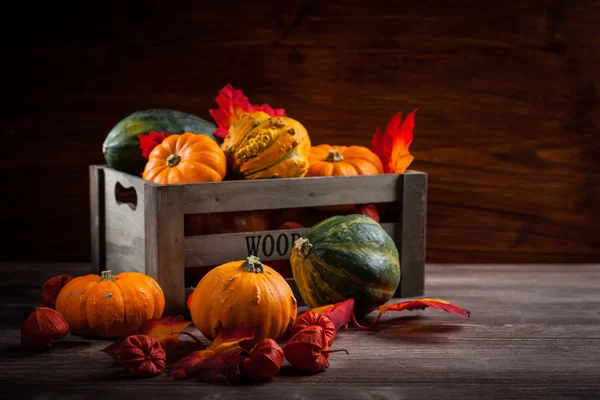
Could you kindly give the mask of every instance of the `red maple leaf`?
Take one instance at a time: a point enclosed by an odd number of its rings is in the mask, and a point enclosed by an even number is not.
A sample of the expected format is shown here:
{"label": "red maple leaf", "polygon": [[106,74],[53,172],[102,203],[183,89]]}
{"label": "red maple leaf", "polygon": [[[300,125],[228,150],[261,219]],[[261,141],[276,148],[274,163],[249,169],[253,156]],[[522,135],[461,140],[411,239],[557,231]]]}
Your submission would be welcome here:
{"label": "red maple leaf", "polygon": [[333,304],[324,306],[311,309],[310,311],[317,313],[322,313],[330,319],[334,324],[337,331],[343,326],[348,327],[348,323],[353,312],[355,301],[351,298],[335,304]]}
{"label": "red maple leaf", "polygon": [[252,105],[248,99],[240,89],[235,89],[228,82],[219,92],[215,100],[219,107],[218,109],[209,109],[209,112],[217,125],[218,128],[213,132],[214,135],[223,138],[227,136],[229,127],[246,113],[251,112],[261,111],[266,113],[272,117],[277,116],[286,116],[285,110],[282,108],[275,109],[267,104],[259,105]]}
{"label": "red maple leaf", "polygon": [[402,113],[395,114],[390,120],[384,133],[377,127],[371,143],[371,150],[381,159],[385,173],[393,173],[400,174],[404,172],[415,158],[409,153],[409,147],[413,140],[414,120],[414,115],[417,110],[413,110],[402,122]]}
{"label": "red maple leaf", "polygon": [[162,142],[170,134],[166,133],[159,133],[154,131],[150,131],[147,135],[139,135],[140,146],[139,146],[142,150],[142,155],[144,158],[148,158],[153,149]]}
{"label": "red maple leaf", "polygon": [[245,327],[242,323],[234,328],[228,329],[220,328],[218,336],[206,349],[193,352],[184,357],[175,363],[171,368],[168,380],[183,379],[205,373],[219,373],[224,375],[234,381],[239,373],[239,367],[242,360],[241,356],[248,352],[239,344],[245,340],[253,339],[256,329],[255,327]]}
{"label": "red maple leaf", "polygon": [[375,319],[367,326],[360,325],[356,320],[356,319],[353,313],[352,316],[353,323],[361,330],[367,330],[374,326],[387,311],[419,310],[431,307],[445,311],[462,317],[468,319],[470,318],[470,311],[447,301],[441,299],[423,298],[421,299],[411,300],[393,304],[383,305],[379,307],[379,313]]}
{"label": "red maple leaf", "polygon": [[142,324],[140,327],[122,336],[117,341],[102,350],[106,352],[115,354],[119,354],[120,352],[121,343],[129,336],[136,334],[141,334],[146,335],[159,341],[164,346],[171,344],[177,344],[181,342],[179,338],[180,334],[184,334],[190,336],[199,344],[201,344],[195,336],[183,331],[193,322],[189,321],[184,321],[183,315],[179,315],[174,317],[169,316],[158,319],[151,319]]}

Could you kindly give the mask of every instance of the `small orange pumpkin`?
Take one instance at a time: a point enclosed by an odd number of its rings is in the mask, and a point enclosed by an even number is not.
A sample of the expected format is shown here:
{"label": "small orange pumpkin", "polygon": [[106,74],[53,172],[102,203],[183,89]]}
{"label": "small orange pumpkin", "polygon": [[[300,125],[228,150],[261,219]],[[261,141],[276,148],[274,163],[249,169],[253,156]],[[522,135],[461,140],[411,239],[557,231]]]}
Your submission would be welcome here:
{"label": "small orange pumpkin", "polygon": [[253,340],[245,341],[244,345],[251,346],[266,338],[279,339],[295,321],[297,314],[297,302],[289,285],[281,275],[268,266],[261,263],[258,257],[252,255],[245,260],[235,261],[220,265],[209,272],[203,277],[193,291],[189,305],[191,317],[194,324],[206,338],[213,340],[218,334],[219,329],[232,329],[243,323],[247,327],[251,326],[257,328]]}
{"label": "small orange pumpkin", "polygon": [[321,144],[311,148],[309,159],[309,168],[306,176],[342,176],[379,174],[383,173],[383,166],[381,161],[378,156],[369,149],[362,146],[333,146],[326,144]]}
{"label": "small orange pumpkin", "polygon": [[[326,144],[312,146],[309,158],[309,167],[306,177],[323,176],[343,176],[382,174],[384,171],[382,163],[378,156],[369,149],[362,146],[333,146]],[[349,204],[347,205],[316,207],[316,209],[324,211],[339,212],[351,210],[355,205]]]}
{"label": "small orange pumpkin", "polygon": [[85,336],[116,337],[137,328],[147,320],[161,317],[164,310],[165,302],[164,294],[158,283],[151,277],[138,272],[124,272],[115,276],[109,271],[102,271],[101,276],[93,274],[77,277],[68,282],[61,290],[56,300],[56,310],[67,320],[73,334]]}
{"label": "small orange pumpkin", "polygon": [[207,135],[185,132],[187,133],[170,135],[152,150],[142,176],[146,180],[161,184],[178,184],[200,182],[217,182],[222,181],[226,173],[226,157],[218,144]]}

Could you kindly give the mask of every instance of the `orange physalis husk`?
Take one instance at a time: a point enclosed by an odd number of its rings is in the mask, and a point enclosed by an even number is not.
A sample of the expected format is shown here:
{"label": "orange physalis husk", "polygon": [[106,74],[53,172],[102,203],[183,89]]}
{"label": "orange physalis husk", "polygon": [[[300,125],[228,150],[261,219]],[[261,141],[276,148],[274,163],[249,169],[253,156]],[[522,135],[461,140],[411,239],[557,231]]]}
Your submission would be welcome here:
{"label": "orange physalis husk", "polygon": [[242,359],[241,364],[241,368],[244,374],[253,380],[264,381],[269,380],[278,373],[284,358],[284,353],[281,347],[273,340],[269,338],[265,338],[255,345],[250,351],[248,356]]}
{"label": "orange physalis husk", "polygon": [[412,300],[393,304],[383,305],[379,307],[379,313],[375,319],[367,326],[360,325],[356,320],[356,319],[353,313],[352,316],[353,323],[361,330],[367,330],[373,327],[382,316],[384,314],[388,311],[392,311],[415,310],[424,309],[429,307],[439,309],[462,317],[468,319],[470,318],[470,311],[442,299],[438,299],[422,298],[423,299]]}
{"label": "orange physalis husk", "polygon": [[144,377],[157,375],[164,371],[166,364],[166,353],[159,341],[146,335],[132,335],[125,339],[121,346],[121,352],[119,356],[120,364],[127,373],[135,377]]}
{"label": "orange physalis husk", "polygon": [[354,214],[360,214],[365,215],[373,219],[378,222],[380,222],[380,217],[376,207],[374,204],[363,204],[365,205],[360,205],[352,209],[347,212],[347,215]]}
{"label": "orange physalis husk", "polygon": [[323,371],[329,367],[329,354],[338,351],[348,351],[344,350],[338,350],[332,351],[327,344],[327,339],[323,327],[316,325],[310,325],[297,332],[289,341],[287,345],[283,348],[285,357],[292,366],[304,371],[314,373]]}
{"label": "orange physalis husk", "polygon": [[54,340],[59,340],[65,337],[69,331],[69,325],[62,315],[53,309],[46,307],[37,307],[28,317],[25,321],[21,333],[21,342],[24,348],[31,351],[38,351],[50,347]]}
{"label": "orange physalis husk", "polygon": [[348,323],[353,312],[354,306],[354,299],[351,298],[335,304],[333,304],[324,306],[311,309],[309,311],[317,313],[322,313],[326,316],[332,321],[334,325],[336,330],[338,330],[343,326],[348,327]]}
{"label": "orange physalis husk", "polygon": [[202,343],[192,334],[184,331],[192,322],[190,321],[185,321],[182,315],[163,317],[159,319],[151,319],[142,324],[140,327],[122,336],[114,343],[103,349],[107,353],[119,354],[121,345],[126,338],[132,335],[139,334],[146,335],[157,340],[165,347],[171,344],[177,344],[181,343],[179,336],[182,334],[189,336],[199,345],[203,347]]}
{"label": "orange physalis husk", "polygon": [[55,308],[56,299],[60,291],[68,282],[74,278],[74,277],[67,274],[61,274],[48,279],[42,286],[42,302],[45,307],[51,308]]}
{"label": "orange physalis husk", "polygon": [[245,340],[253,339],[256,329],[255,327],[245,327],[242,323],[233,329],[227,330],[220,328],[218,336],[206,349],[192,352],[175,363],[171,368],[168,380],[183,379],[193,376],[197,376],[203,373],[219,373],[224,375],[231,380],[236,380],[240,372],[239,367],[242,359],[241,356],[247,351],[239,344]]}
{"label": "orange physalis husk", "polygon": [[320,326],[324,330],[325,343],[326,347],[330,347],[334,341],[337,330],[333,322],[325,314],[309,311],[302,314],[290,328],[290,334],[293,336],[301,330],[309,326],[314,325]]}
{"label": "orange physalis husk", "polygon": [[229,83],[220,90],[215,100],[219,107],[217,110],[209,109],[209,112],[217,125],[218,128],[213,132],[215,136],[225,138],[228,133],[229,127],[243,115],[250,112],[262,111],[268,114],[272,117],[277,116],[286,116],[284,109],[274,109],[267,104],[260,105],[252,105],[248,99],[241,90],[235,89]]}
{"label": "orange physalis husk", "polygon": [[372,139],[371,150],[378,155],[382,162],[385,173],[393,173],[400,174],[404,172],[415,158],[409,153],[409,147],[413,139],[414,119],[415,109],[408,114],[402,123],[402,113],[395,114],[390,120],[384,133],[382,134],[378,126]]}
{"label": "orange physalis husk", "polygon": [[167,133],[159,133],[154,131],[150,131],[147,135],[140,135],[138,136],[140,143],[140,149],[142,149],[142,155],[144,158],[148,158],[153,149],[158,145],[166,138],[170,135]]}

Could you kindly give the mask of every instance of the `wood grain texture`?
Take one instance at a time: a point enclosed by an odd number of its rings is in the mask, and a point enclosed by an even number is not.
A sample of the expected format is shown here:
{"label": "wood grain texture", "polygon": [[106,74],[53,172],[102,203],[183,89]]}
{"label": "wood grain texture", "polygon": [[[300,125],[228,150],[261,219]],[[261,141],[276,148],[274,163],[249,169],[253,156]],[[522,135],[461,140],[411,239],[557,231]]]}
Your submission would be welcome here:
{"label": "wood grain texture", "polygon": [[[201,183],[184,186],[184,214],[290,208],[300,207],[325,206],[353,203],[390,202],[399,201],[398,194],[403,182],[403,174],[380,174],[378,175],[362,175],[335,177],[286,178],[263,180],[233,181],[213,183]],[[408,172],[424,180],[426,175],[421,171]]]}
{"label": "wood grain texture", "polygon": [[[106,269],[111,270],[116,274],[121,272],[134,271],[145,273],[146,269],[143,262],[145,260],[146,240],[145,215],[146,214],[145,193],[146,184],[141,179],[131,178],[117,171],[109,169],[103,169],[105,188],[104,192],[105,216],[104,221],[105,265]],[[121,202],[117,197],[118,184],[124,188],[134,188],[137,200],[135,206],[128,202]]]}
{"label": "wood grain texture", "polygon": [[417,109],[415,135],[411,149],[416,159],[411,167],[429,173],[427,257],[432,262],[583,262],[600,260],[600,161],[598,88],[600,84],[600,2],[592,0],[490,1],[485,2],[428,0],[417,2],[378,1],[270,1],[260,2],[169,2],[168,8],[158,1],[31,5],[14,2],[4,8],[0,28],[7,61],[2,78],[2,140],[8,148],[25,150],[8,152],[0,161],[0,177],[10,193],[0,196],[1,258],[8,260],[88,260],[90,252],[87,165],[103,163],[101,144],[113,124],[134,111],[155,107],[176,108],[208,119],[217,91],[228,82],[243,89],[254,103],[283,107],[306,126],[313,142],[368,145],[376,126],[383,127],[395,112]]}
{"label": "wood grain texture", "polygon": [[165,295],[165,314],[179,313],[186,310],[185,284],[184,271],[185,265],[184,242],[183,187],[145,185],[145,229],[146,235],[144,265],[145,273],[151,276],[158,281]]}
{"label": "wood grain texture", "polygon": [[[336,336],[333,349],[347,349],[350,354],[336,353],[330,356],[330,367],[326,372],[313,375],[298,374],[285,360],[281,373],[270,382],[252,385],[230,385],[222,379],[166,381],[166,375],[145,379],[130,379],[117,367],[111,367],[113,359],[100,350],[110,343],[102,340],[92,341],[69,335],[43,354],[33,355],[24,351],[19,343],[19,328],[34,305],[39,303],[40,286],[5,288],[0,294],[0,299],[4,307],[0,308],[0,383],[5,393],[18,394],[20,398],[128,399],[132,397],[166,399],[174,396],[219,399],[352,399],[450,398],[473,399],[595,399],[600,389],[600,314],[600,292],[596,289],[600,276],[600,265],[427,265],[426,296],[447,299],[472,311],[470,321],[432,309],[386,315],[371,331],[358,331],[351,325],[349,331],[341,330]],[[70,264],[45,266],[56,273],[70,269]],[[0,271],[10,271],[11,267],[0,264]],[[23,274],[34,270],[33,264]],[[78,264],[72,270],[82,271]],[[198,334],[194,327],[188,331]]]}

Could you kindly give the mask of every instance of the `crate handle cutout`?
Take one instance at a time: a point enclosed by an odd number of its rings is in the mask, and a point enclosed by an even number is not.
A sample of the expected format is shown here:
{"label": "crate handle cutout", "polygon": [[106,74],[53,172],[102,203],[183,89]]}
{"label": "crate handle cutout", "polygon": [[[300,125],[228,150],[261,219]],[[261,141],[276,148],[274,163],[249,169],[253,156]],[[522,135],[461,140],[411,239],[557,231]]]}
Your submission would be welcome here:
{"label": "crate handle cutout", "polygon": [[131,208],[132,210],[136,210],[137,206],[137,194],[134,186],[125,188],[120,182],[116,182],[115,187],[114,193],[116,201],[118,205],[125,204]]}

